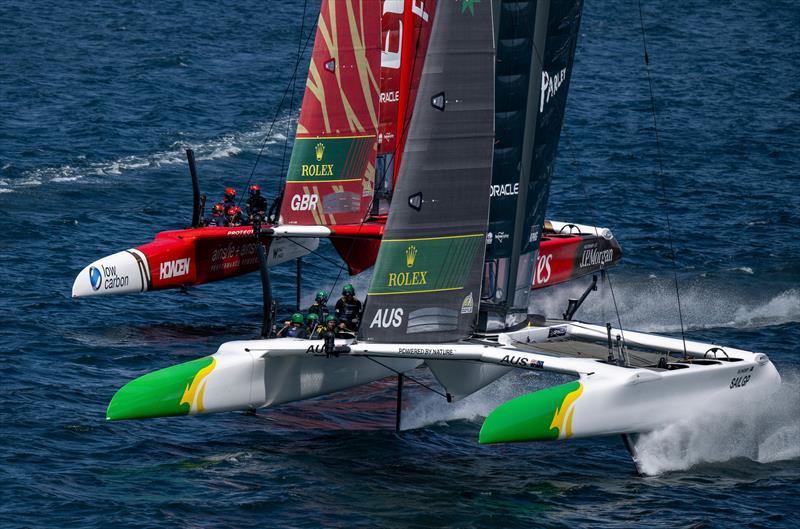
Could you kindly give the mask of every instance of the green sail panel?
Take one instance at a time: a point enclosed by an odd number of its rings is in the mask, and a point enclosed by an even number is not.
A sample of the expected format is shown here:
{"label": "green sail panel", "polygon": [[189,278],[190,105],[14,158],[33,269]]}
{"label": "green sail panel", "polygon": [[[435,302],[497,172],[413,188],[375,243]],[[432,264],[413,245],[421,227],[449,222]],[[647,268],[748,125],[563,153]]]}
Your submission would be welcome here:
{"label": "green sail panel", "polygon": [[396,343],[438,343],[462,339],[470,335],[475,328],[485,247],[489,200],[486,190],[490,184],[494,135],[494,72],[495,50],[492,2],[471,3],[468,9],[461,9],[461,3],[439,2],[411,119],[394,196],[362,318],[359,340]]}

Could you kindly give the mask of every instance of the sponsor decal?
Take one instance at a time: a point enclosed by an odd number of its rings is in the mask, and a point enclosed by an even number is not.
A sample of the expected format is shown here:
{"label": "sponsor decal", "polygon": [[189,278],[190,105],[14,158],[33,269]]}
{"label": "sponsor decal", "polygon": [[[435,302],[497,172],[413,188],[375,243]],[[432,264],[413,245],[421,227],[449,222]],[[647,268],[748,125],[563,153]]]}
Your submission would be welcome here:
{"label": "sponsor decal", "polygon": [[513,196],[519,194],[519,182],[515,183],[509,183],[501,185],[497,184],[490,185],[490,198],[504,196]]}
{"label": "sponsor decal", "polygon": [[[413,292],[429,292],[462,289],[470,269],[482,247],[486,234],[459,235],[436,238],[383,240],[370,289],[369,295],[403,294]],[[457,314],[459,305],[450,308]],[[456,299],[463,299],[463,295]]]}
{"label": "sponsor decal", "polygon": [[526,357],[510,355],[506,355],[501,359],[501,363],[514,366],[521,367],[527,367],[539,369],[542,369],[544,365],[543,361],[539,360],[532,360]]}
{"label": "sponsor decal", "polygon": [[229,242],[227,245],[216,248],[211,254],[211,261],[210,272],[217,272],[223,270],[236,269],[254,264],[258,262],[256,246],[258,242]]}
{"label": "sponsor decal", "polygon": [[472,292],[470,292],[464,299],[462,303],[461,310],[461,314],[472,314],[474,309],[474,301]]}
{"label": "sponsor decal", "polygon": [[404,312],[402,308],[385,308],[377,310],[375,316],[370,324],[370,328],[397,328],[401,326]]}
{"label": "sponsor decal", "polygon": [[498,241],[498,243],[502,243],[510,237],[509,233],[503,232],[496,232],[498,233],[494,234],[494,239]]}
{"label": "sponsor decal", "polygon": [[381,92],[379,99],[380,103],[384,103],[389,102],[394,103],[399,100],[399,90],[388,92]]}
{"label": "sponsor decal", "polygon": [[542,78],[540,102],[540,112],[542,112],[546,103],[548,103],[552,96],[554,97],[563,83],[566,77],[566,67],[551,76],[548,72],[542,70]]}
{"label": "sponsor decal", "polygon": [[190,262],[191,258],[184,258],[175,260],[163,262],[160,265],[160,278],[162,280],[189,274]]}
{"label": "sponsor decal", "polygon": [[307,211],[315,209],[318,202],[319,196],[315,194],[294,194],[291,199],[290,206],[293,211]]}
{"label": "sponsor decal", "polygon": [[538,224],[536,225],[531,226],[531,229],[529,237],[529,243],[532,243],[538,240],[540,232],[540,227]]}
{"label": "sponsor decal", "polygon": [[748,383],[751,378],[751,375],[747,375],[743,376],[738,376],[732,379],[729,386],[730,389],[734,389],[744,387]]}
{"label": "sponsor decal", "polygon": [[[387,287],[427,285],[427,279],[428,271],[416,271],[410,272],[389,273]],[[405,255],[406,268],[413,268],[418,251],[415,245],[411,245],[406,248]]]}
{"label": "sponsor decal", "polygon": [[551,276],[551,268],[552,254],[545,255],[540,255],[537,260],[536,271],[536,282],[540,284],[548,282]]}
{"label": "sponsor decal", "polygon": [[108,290],[125,287],[129,286],[129,276],[126,275],[122,276],[118,275],[116,266],[102,266],[101,264],[100,268],[94,267],[90,267],[89,276],[91,287],[96,291],[102,287],[104,290]]}
{"label": "sponsor decal", "polygon": [[95,291],[99,290],[102,285],[102,272],[96,267],[92,266],[89,271],[89,275],[90,283],[92,287]]}
{"label": "sponsor decal", "polygon": [[397,350],[401,354],[406,354],[418,356],[452,356],[455,354],[455,350],[451,348],[431,347],[430,348],[416,347],[408,348],[402,347]]}
{"label": "sponsor decal", "polygon": [[[333,177],[333,172],[334,164],[323,164],[318,163],[314,164],[301,164],[301,177]],[[319,141],[314,148],[314,155],[317,162],[322,162],[323,160],[325,149],[325,144]]]}
{"label": "sponsor decal", "polygon": [[565,326],[560,326],[558,327],[551,327],[548,332],[548,338],[561,337],[565,336],[567,334],[567,330]]}
{"label": "sponsor decal", "polygon": [[599,250],[596,248],[588,248],[583,251],[579,266],[582,268],[589,266],[602,266],[612,261],[613,259],[613,249]]}

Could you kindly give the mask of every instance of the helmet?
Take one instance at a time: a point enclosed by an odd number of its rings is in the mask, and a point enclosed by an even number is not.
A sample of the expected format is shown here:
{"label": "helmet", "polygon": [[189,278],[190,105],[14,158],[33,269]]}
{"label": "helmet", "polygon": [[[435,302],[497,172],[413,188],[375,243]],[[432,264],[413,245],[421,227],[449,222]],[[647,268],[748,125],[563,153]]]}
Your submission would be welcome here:
{"label": "helmet", "polygon": [[226,198],[232,198],[236,196],[236,191],[233,187],[228,187],[227,189],[226,187],[224,194]]}
{"label": "helmet", "polygon": [[260,194],[260,191],[261,189],[259,185],[253,184],[255,185],[251,185],[249,189],[250,194]]}
{"label": "helmet", "polygon": [[228,216],[232,216],[236,214],[236,206],[230,206],[232,207],[228,208],[227,213]]}
{"label": "helmet", "polygon": [[224,211],[224,207],[222,203],[218,203],[213,206],[212,211],[214,213],[223,213]]}
{"label": "helmet", "polygon": [[297,312],[297,313],[292,314],[291,319],[292,320],[290,320],[292,324],[297,323],[301,324],[304,323],[304,317],[301,313]]}
{"label": "helmet", "polygon": [[342,294],[345,295],[355,295],[355,291],[353,286],[351,285],[353,284],[347,284],[343,286]]}
{"label": "helmet", "polygon": [[320,302],[327,301],[328,297],[328,293],[323,290],[321,290],[316,293],[315,301]]}
{"label": "helmet", "polygon": [[242,212],[241,207],[237,206],[233,206],[231,209],[233,210],[234,214],[238,214]]}
{"label": "helmet", "polygon": [[309,323],[312,323],[318,320],[319,318],[318,314],[314,313],[309,313],[307,317],[307,321],[308,319]]}
{"label": "helmet", "polygon": [[331,314],[326,317],[325,320],[326,323],[331,321],[335,322],[337,321],[337,317],[336,316]]}

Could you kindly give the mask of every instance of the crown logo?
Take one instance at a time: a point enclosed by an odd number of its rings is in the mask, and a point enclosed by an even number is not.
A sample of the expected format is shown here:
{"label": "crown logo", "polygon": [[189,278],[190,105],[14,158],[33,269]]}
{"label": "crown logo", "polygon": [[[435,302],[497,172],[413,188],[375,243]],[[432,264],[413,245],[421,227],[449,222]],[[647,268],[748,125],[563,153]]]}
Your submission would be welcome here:
{"label": "crown logo", "polygon": [[316,160],[318,161],[322,161],[324,153],[325,147],[326,146],[322,143],[317,143],[315,147],[315,152]]}
{"label": "crown logo", "polygon": [[409,269],[414,266],[415,261],[417,253],[417,249],[414,245],[407,247],[405,252],[406,256],[406,264]]}

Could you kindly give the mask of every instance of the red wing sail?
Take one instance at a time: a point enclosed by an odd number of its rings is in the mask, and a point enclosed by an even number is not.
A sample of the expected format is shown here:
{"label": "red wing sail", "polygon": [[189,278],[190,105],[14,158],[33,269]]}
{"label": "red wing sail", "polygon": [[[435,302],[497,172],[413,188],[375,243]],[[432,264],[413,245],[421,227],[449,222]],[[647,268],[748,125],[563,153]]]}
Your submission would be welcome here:
{"label": "red wing sail", "polygon": [[323,0],[320,13],[310,67],[281,209],[282,222],[286,224],[315,224],[328,225],[361,223],[366,217],[373,197],[378,122],[380,46],[380,0]]}

